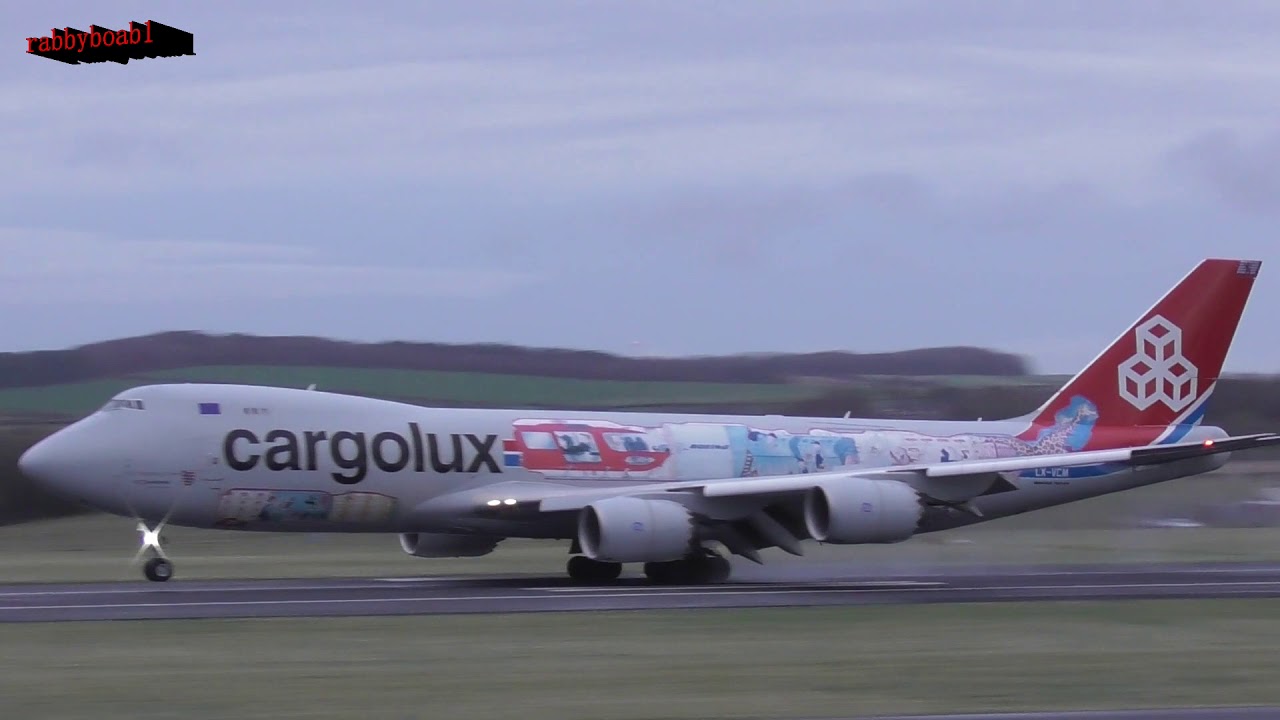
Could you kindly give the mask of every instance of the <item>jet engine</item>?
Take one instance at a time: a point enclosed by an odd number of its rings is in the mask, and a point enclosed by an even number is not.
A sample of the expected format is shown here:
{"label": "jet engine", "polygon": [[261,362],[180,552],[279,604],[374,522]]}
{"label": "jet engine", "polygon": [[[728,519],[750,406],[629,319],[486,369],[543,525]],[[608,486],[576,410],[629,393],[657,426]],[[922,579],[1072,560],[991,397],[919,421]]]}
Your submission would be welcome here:
{"label": "jet engine", "polygon": [[898,481],[860,479],[854,478],[841,481],[829,481],[809,490],[804,500],[804,517],[807,530],[815,540],[835,544],[890,543],[902,541],[915,534],[923,513],[923,504],[917,492],[907,484]]}
{"label": "jet engine", "polygon": [[579,514],[578,541],[584,555],[593,560],[609,562],[661,562],[681,559],[690,553],[695,537],[694,520],[690,512],[680,503],[664,500],[648,500],[630,497],[613,497],[587,505]]}
{"label": "jet engine", "polygon": [[503,538],[490,536],[426,533],[403,533],[399,535],[400,546],[407,554],[424,558],[473,557],[486,555],[492,552]]}

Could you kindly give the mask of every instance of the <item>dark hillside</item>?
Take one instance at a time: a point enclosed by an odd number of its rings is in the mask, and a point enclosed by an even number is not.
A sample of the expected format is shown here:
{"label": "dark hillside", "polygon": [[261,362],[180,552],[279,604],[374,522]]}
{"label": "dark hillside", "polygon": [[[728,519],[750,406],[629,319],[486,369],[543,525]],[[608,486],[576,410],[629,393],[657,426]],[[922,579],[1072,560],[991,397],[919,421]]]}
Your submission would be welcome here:
{"label": "dark hillside", "polygon": [[592,351],[534,348],[495,344],[458,345],[398,342],[366,344],[311,337],[263,337],[244,335],[210,335],[193,332],[170,332],[154,335],[109,341],[66,350],[0,354],[0,388],[50,385],[197,366],[228,365],[319,366],[353,368],[460,371],[601,380],[781,383],[797,377],[844,380],[863,375],[974,375],[1007,376],[1028,374],[1025,361],[1016,355],[969,347],[932,348],[888,353],[862,354],[835,352],[679,358],[627,357]]}

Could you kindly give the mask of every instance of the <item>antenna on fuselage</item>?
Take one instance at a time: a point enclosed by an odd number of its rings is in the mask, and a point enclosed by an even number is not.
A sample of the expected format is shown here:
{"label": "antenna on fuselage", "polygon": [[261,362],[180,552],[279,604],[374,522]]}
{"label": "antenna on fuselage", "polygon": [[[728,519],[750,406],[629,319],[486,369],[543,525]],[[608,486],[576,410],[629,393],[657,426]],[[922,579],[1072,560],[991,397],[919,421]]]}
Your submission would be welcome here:
{"label": "antenna on fuselage", "polygon": [[316,389],[317,385],[315,383],[311,383],[306,389],[308,391],[313,391]]}
{"label": "antenna on fuselage", "polygon": [[843,416],[843,418],[850,418],[851,416],[851,411],[847,410]]}

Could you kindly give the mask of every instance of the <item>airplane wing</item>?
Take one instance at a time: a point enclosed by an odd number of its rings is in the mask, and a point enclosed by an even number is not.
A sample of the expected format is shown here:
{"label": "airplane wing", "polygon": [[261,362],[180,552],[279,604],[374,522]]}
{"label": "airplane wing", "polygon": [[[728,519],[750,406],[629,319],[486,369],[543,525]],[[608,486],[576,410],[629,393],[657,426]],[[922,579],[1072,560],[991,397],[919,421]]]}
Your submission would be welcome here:
{"label": "airplane wing", "polygon": [[815,483],[804,479],[818,477],[866,477],[901,480],[927,496],[949,502],[968,500],[988,492],[1000,473],[1040,469],[1112,464],[1132,467],[1165,463],[1280,443],[1280,435],[1267,433],[1231,437],[1197,442],[1018,457],[989,460],[963,461],[883,468],[852,473],[835,472],[818,475],[797,475],[734,480],[704,484],[700,491],[707,497],[724,497],[768,493],[803,491],[810,489]]}
{"label": "airplane wing", "polygon": [[1171,462],[1280,443],[1280,434],[1263,433],[1196,442],[984,460],[975,460],[777,476],[601,486],[581,486],[539,481],[512,481],[482,486],[433,499],[419,508],[435,512],[489,515],[523,512],[552,513],[578,510],[600,499],[622,496],[671,499],[682,502],[694,501],[704,510],[712,499],[758,499],[765,502],[782,496],[802,494],[819,485],[834,480],[857,478],[900,480],[927,497],[943,504],[961,503],[982,495],[1015,489],[1004,480],[1001,473],[1039,469],[1114,464],[1134,467]]}
{"label": "airplane wing", "polygon": [[[796,556],[804,553],[802,540],[831,538],[828,525],[815,537],[808,506],[816,490],[826,507],[833,492],[844,506],[853,501],[865,512],[877,503],[883,513],[897,514],[882,526],[874,522],[843,526],[840,542],[876,542],[901,540],[913,533],[923,505],[982,517],[981,511],[970,503],[974,498],[1018,489],[1003,474],[1038,469],[1105,465],[1131,467],[1167,463],[1280,443],[1280,434],[1256,434],[1193,442],[1068,453],[825,472],[795,475],[603,486],[596,484],[588,486],[538,481],[512,481],[480,486],[434,498],[416,506],[410,515],[450,523],[463,532],[483,532],[486,524],[528,523],[549,537],[576,538],[583,508],[591,507],[596,518],[602,505],[641,501],[665,501],[666,514],[672,504],[682,505],[687,518],[697,517],[702,538],[720,541],[733,553],[761,563],[760,551],[774,546]],[[868,479],[867,488],[843,480]],[[824,509],[824,524],[831,518]],[[651,523],[631,521],[641,527]]]}

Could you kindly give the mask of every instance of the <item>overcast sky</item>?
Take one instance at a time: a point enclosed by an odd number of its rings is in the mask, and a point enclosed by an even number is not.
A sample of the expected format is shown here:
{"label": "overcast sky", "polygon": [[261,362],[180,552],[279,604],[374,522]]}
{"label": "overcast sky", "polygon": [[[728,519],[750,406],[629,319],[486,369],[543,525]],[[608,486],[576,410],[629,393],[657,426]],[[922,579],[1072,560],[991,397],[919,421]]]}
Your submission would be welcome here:
{"label": "overcast sky", "polygon": [[[1280,4],[1265,2],[612,2],[380,2],[280,2],[154,3],[100,1],[8,3],[0,11],[9,49],[0,60],[0,350],[48,349],[165,330],[322,335],[354,340],[491,341],[651,354],[824,350],[881,351],[947,344],[973,344],[1026,354],[1043,373],[1077,370],[1202,257],[1247,257],[1266,261],[1226,369],[1280,373],[1280,261]],[[74,66],[25,54],[26,38],[63,26],[120,28],[149,18],[193,32],[197,56]]]}

